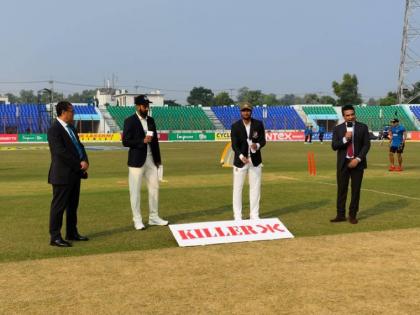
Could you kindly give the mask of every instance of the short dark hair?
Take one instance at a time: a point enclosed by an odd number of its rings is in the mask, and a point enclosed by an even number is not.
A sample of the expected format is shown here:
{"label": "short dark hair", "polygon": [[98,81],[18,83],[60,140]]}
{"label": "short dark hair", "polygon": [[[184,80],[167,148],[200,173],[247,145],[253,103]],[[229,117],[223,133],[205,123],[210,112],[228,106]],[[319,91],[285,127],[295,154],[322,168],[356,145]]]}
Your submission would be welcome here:
{"label": "short dark hair", "polygon": [[61,116],[62,113],[69,110],[72,105],[70,102],[66,101],[61,101],[57,103],[56,108],[57,115],[58,117]]}
{"label": "short dark hair", "polygon": [[355,110],[353,106],[354,105],[344,105],[343,107],[342,105],[341,111],[344,116],[344,111],[349,110],[353,110],[355,113]]}

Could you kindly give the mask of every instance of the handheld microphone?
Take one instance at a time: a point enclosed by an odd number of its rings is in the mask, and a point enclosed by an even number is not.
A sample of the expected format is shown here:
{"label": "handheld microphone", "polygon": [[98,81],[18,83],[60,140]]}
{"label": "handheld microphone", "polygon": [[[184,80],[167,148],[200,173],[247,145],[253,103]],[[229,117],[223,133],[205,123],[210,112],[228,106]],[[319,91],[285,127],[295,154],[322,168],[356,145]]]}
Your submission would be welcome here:
{"label": "handheld microphone", "polygon": [[347,122],[346,125],[347,132],[353,132],[354,128],[353,122]]}

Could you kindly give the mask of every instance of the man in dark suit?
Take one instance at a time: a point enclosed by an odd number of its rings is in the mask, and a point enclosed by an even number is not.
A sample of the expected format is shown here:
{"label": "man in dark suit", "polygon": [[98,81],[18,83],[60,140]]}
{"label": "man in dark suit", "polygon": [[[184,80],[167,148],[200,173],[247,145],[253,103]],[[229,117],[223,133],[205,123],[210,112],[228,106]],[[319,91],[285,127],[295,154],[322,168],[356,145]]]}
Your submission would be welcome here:
{"label": "man in dark suit", "polygon": [[142,219],[140,207],[140,190],[143,177],[145,178],[148,189],[149,209],[149,225],[168,225],[168,221],[161,219],[158,214],[158,202],[159,188],[158,169],[161,164],[161,158],[157,132],[154,119],[148,115],[149,106],[150,102],[146,95],[140,95],[135,98],[136,113],[128,118],[124,121],[123,139],[123,145],[129,147],[128,158],[129,180],[130,201],[133,216],[134,226],[136,230],[141,230],[145,229]]}
{"label": "man in dark suit", "polygon": [[252,114],[252,104],[245,102],[240,105],[241,119],[234,123],[231,128],[231,134],[232,150],[234,151],[233,186],[233,212],[235,220],[242,220],[242,192],[245,179],[248,173],[250,189],[249,191],[250,197],[250,219],[253,220],[259,219],[259,209],[262,171],[262,164],[261,149],[266,143],[264,126],[261,121],[251,118]]}
{"label": "man in dark suit", "polygon": [[[83,145],[80,141],[76,130],[72,124],[74,115],[74,110],[72,104],[66,101],[61,101],[56,106],[57,118],[48,131],[48,140],[51,156],[51,163],[48,178],[48,182],[52,184],[53,192],[53,198],[51,203],[49,231],[51,238],[50,245],[61,247],[71,247],[71,242],[65,240],[79,241],[87,241],[88,238],[79,234],[77,227],[77,211],[79,200],[81,178],[87,178],[87,171],[89,167],[89,163],[87,155]],[[61,233],[63,214],[66,209],[66,240],[62,238]]]}
{"label": "man in dark suit", "polygon": [[364,170],[367,166],[367,162],[366,157],[370,148],[370,143],[368,126],[362,123],[356,121],[355,111],[352,105],[347,105],[342,107],[342,114],[345,122],[336,126],[333,131],[332,147],[334,151],[337,151],[337,214],[335,218],[330,220],[333,223],[346,221],[346,201],[349,181],[351,177],[351,200],[349,210],[349,222],[352,224],[358,224],[357,215],[359,208],[360,193]]}

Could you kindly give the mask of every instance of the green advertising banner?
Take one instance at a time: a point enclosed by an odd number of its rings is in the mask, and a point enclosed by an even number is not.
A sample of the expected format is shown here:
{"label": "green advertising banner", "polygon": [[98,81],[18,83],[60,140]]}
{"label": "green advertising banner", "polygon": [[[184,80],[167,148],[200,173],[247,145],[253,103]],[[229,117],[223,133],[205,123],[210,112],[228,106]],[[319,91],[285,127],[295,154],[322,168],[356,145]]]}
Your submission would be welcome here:
{"label": "green advertising banner", "polygon": [[198,132],[194,133],[190,132],[191,133],[182,132],[184,133],[170,133],[169,136],[169,141],[214,141],[215,139],[215,135],[214,133],[204,132]]}
{"label": "green advertising banner", "polygon": [[18,134],[18,142],[47,142],[47,134]]}

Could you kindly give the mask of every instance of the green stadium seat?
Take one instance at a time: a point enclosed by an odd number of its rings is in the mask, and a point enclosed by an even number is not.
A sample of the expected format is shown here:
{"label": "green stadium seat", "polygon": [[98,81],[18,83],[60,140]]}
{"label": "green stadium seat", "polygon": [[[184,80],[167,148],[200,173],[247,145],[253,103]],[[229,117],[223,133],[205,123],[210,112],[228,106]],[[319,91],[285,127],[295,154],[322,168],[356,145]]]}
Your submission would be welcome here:
{"label": "green stadium seat", "polygon": [[306,115],[336,115],[336,112],[332,106],[324,106],[311,105],[307,106],[303,106],[302,108]]}
{"label": "green stadium seat", "polygon": [[[382,130],[384,125],[389,125],[390,120],[397,117],[402,125],[404,125],[407,130],[416,130],[416,127],[402,107],[397,105],[391,106],[355,106],[356,114],[358,120],[367,124],[371,130]],[[380,113],[382,109],[382,118]]]}
{"label": "green stadium seat", "polygon": [[[151,116],[155,119],[158,130],[211,130],[216,129],[201,107],[187,106],[180,106],[178,107],[151,107]],[[113,106],[109,106],[108,111],[121,129],[123,129],[124,121],[127,117],[133,114],[135,110],[133,106],[119,107]]]}

